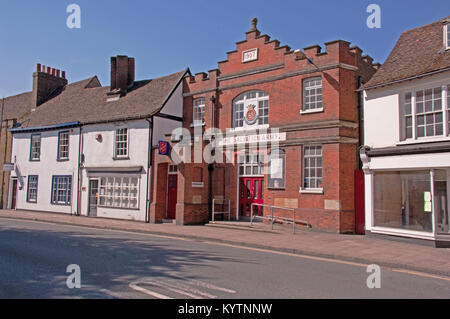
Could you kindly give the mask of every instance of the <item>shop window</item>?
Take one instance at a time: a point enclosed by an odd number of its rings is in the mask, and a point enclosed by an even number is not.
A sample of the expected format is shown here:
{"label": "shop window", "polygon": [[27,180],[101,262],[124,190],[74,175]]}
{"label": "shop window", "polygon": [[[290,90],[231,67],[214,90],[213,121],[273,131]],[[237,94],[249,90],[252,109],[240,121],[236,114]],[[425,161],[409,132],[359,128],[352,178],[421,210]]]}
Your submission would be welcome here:
{"label": "shop window", "polygon": [[285,174],[286,156],[284,150],[279,150],[274,152],[270,155],[269,162],[268,188],[279,189],[285,189]]}
{"label": "shop window", "polygon": [[432,218],[433,204],[431,188],[431,180],[430,171],[394,171],[390,172],[374,172],[373,192],[374,214],[374,226],[378,226],[428,232],[432,232]]}
{"label": "shop window", "polygon": [[115,208],[132,209],[139,209],[139,177],[100,177],[99,198],[99,206]]}

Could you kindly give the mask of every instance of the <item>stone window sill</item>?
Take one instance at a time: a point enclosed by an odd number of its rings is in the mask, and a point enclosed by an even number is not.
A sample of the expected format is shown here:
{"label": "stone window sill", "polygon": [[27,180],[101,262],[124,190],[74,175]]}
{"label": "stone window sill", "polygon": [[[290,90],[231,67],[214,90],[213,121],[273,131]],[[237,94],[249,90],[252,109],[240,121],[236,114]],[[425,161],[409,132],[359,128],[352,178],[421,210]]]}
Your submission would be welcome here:
{"label": "stone window sill", "polygon": [[300,114],[311,114],[324,112],[324,108],[323,107],[321,108],[306,110],[300,110]]}
{"label": "stone window sill", "polygon": [[300,188],[299,191],[299,193],[306,194],[316,194],[323,195],[324,193],[323,188],[312,189]]}

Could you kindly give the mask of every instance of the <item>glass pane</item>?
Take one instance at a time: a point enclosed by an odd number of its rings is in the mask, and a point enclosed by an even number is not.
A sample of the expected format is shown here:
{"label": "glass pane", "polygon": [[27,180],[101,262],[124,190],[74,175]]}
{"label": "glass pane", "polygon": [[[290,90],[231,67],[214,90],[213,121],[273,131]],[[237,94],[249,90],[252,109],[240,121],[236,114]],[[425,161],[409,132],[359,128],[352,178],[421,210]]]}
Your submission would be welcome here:
{"label": "glass pane", "polygon": [[432,231],[432,207],[431,192],[430,171],[410,171],[408,172],[376,172],[374,175],[374,222],[375,226],[380,226],[430,232]]}
{"label": "glass pane", "polygon": [[434,175],[434,195],[435,211],[437,218],[437,223],[436,225],[437,233],[442,234],[450,234],[449,223],[449,207],[447,187],[447,171],[443,170],[435,170]]}

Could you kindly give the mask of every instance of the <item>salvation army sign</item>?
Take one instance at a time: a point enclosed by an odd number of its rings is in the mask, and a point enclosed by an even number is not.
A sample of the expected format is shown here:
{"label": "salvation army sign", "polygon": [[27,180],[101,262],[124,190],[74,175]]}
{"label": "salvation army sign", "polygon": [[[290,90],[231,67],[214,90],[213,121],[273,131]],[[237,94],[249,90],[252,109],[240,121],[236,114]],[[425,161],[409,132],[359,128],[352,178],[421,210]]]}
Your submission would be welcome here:
{"label": "salvation army sign", "polygon": [[264,143],[284,141],[286,140],[286,131],[281,133],[270,133],[250,135],[237,135],[229,137],[228,136],[218,141],[219,146],[237,145],[242,144],[249,144]]}
{"label": "salvation army sign", "polygon": [[163,141],[159,141],[158,147],[159,153],[159,155],[169,155],[169,152],[170,146],[169,142]]}
{"label": "salvation army sign", "polygon": [[245,122],[249,125],[254,125],[258,118],[258,115],[255,109],[257,105],[251,104],[247,106],[247,111],[244,118]]}

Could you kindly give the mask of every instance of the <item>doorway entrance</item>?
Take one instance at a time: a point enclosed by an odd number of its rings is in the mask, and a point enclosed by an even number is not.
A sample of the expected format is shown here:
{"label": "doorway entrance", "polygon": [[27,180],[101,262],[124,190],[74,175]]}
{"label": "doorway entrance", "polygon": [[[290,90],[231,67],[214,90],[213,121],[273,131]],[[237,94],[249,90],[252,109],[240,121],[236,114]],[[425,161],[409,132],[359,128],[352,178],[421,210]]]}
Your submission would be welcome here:
{"label": "doorway entrance", "polygon": [[[264,177],[241,177],[239,184],[239,208],[240,216],[251,218],[251,207],[252,203],[259,204],[264,204]],[[254,206],[253,216],[263,216],[263,207],[258,206]]]}
{"label": "doorway entrance", "polygon": [[437,221],[436,226],[437,234],[450,234],[449,221],[449,213],[450,205],[448,201],[448,195],[449,193],[447,187],[448,185],[447,174],[450,175],[450,173],[448,173],[444,170],[435,170],[434,187],[434,198],[435,212]]}
{"label": "doorway entrance", "polygon": [[11,209],[16,209],[17,197],[17,179],[13,178],[15,179],[12,179],[12,186]]}
{"label": "doorway entrance", "polygon": [[89,201],[88,212],[88,216],[92,217],[96,217],[97,215],[98,198],[99,194],[99,180],[97,179],[93,179],[89,180]]}
{"label": "doorway entrance", "polygon": [[166,218],[169,219],[175,219],[176,217],[177,192],[177,166],[175,165],[169,165],[168,177],[167,188],[167,214]]}

